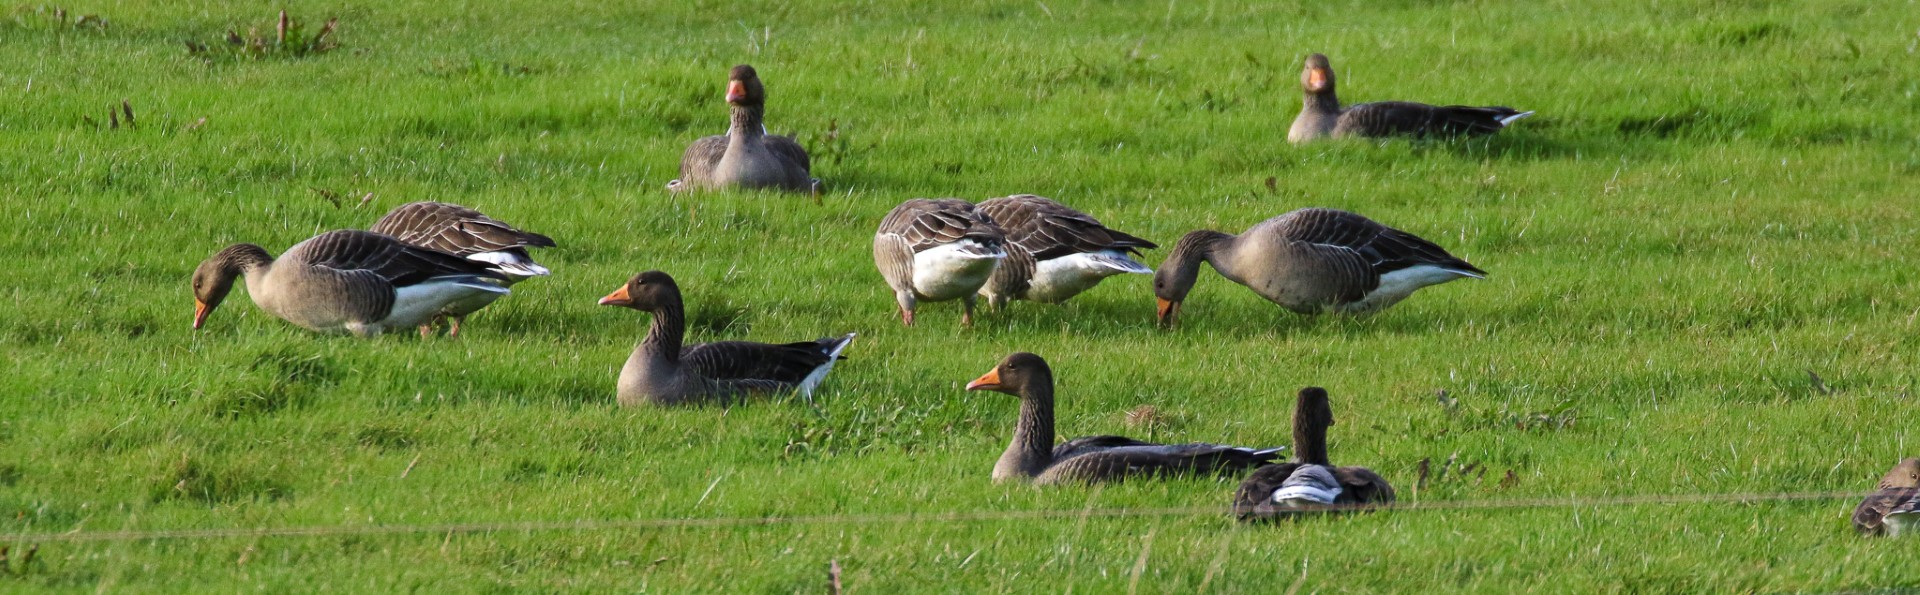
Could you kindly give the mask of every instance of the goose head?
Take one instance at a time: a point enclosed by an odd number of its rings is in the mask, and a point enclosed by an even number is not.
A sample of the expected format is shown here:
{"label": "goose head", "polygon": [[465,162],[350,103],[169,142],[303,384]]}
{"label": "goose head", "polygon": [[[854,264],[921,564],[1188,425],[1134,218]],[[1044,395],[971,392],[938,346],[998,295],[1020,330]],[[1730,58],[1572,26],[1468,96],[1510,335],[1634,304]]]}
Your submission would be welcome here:
{"label": "goose head", "polygon": [[619,306],[641,311],[655,311],[668,306],[678,306],[681,302],[680,292],[674,279],[662,271],[653,270],[637,274],[621,287],[598,301],[599,305],[608,306]]}
{"label": "goose head", "polygon": [[252,244],[234,244],[209,257],[196,268],[191,281],[195,299],[195,311],[192,328],[200,329],[213,311],[218,308],[231,291],[235,281],[251,267],[271,262],[264,249]]}
{"label": "goose head", "polygon": [[1308,56],[1305,61],[1301,77],[1303,90],[1310,94],[1319,94],[1333,92],[1335,84],[1335,76],[1327,57],[1322,54],[1316,53]]}
{"label": "goose head", "polygon": [[742,64],[734,67],[730,71],[726,94],[726,101],[731,105],[742,107],[758,107],[764,104],[764,89],[755,69],[751,66]]}
{"label": "goose head", "polygon": [[993,369],[967,384],[965,389],[970,391],[989,390],[1024,398],[1037,395],[1051,388],[1052,380],[1050,367],[1046,361],[1035,353],[1019,352],[1008,356]]}
{"label": "goose head", "polygon": [[1197,230],[1183,236],[1166,259],[1154,273],[1153,288],[1157,299],[1156,312],[1157,322],[1164,328],[1169,328],[1175,324],[1182,304],[1196,283],[1202,261],[1208,258],[1213,248],[1226,235],[1208,230]]}
{"label": "goose head", "polygon": [[1903,460],[1883,476],[1879,488],[1920,488],[1920,458],[1908,458]]}

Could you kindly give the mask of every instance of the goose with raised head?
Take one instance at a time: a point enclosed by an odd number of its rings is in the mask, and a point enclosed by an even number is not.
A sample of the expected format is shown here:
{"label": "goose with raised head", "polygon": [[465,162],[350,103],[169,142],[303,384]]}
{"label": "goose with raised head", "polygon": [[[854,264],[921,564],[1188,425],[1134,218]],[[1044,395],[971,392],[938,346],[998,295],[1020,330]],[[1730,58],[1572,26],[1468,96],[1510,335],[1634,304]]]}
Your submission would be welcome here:
{"label": "goose with raised head", "polygon": [[704,190],[734,187],[751,189],[769,188],[798,192],[818,192],[820,181],[810,176],[810,156],[792,137],[769,134],[764,126],[765,90],[754,68],[748,65],[737,65],[730,70],[725,99],[730,108],[730,123],[726,134],[703,137],[687,148],[680,165],[680,177],[667,184],[669,191]]}
{"label": "goose with raised head", "polygon": [[873,253],[875,263],[887,285],[893,290],[903,324],[913,326],[918,302],[963,301],[962,325],[971,325],[976,295],[987,282],[999,262],[1007,256],[1004,231],[984,212],[968,201],[955,198],[929,199],[920,198],[906,201],[895,208],[882,220],[874,238]]}
{"label": "goose with raised head", "polygon": [[1354,466],[1336,466],[1330,461],[1327,445],[1327,430],[1335,423],[1326,390],[1318,387],[1306,387],[1299,392],[1293,422],[1294,462],[1260,466],[1240,485],[1235,494],[1234,507],[1241,520],[1248,521],[1280,517],[1302,513],[1347,510],[1390,504],[1395,500],[1394,491],[1385,479],[1367,468]]}
{"label": "goose with raised head", "polygon": [[1883,476],[1876,491],[1863,500],[1852,515],[1852,521],[1857,531],[1864,535],[1878,535],[1897,536],[1913,533],[1920,529],[1920,458],[1908,458],[1901,461]]}
{"label": "goose with raised head", "polygon": [[192,328],[199,329],[230,292],[236,279],[244,278],[249,296],[261,309],[298,326],[319,332],[345,332],[370,337],[389,329],[415,327],[427,322],[454,303],[504,295],[510,291],[499,284],[505,277],[485,264],[435,250],[410,245],[386,235],[352,229],[326,232],[292,246],[277,259],[257,245],[244,243],[228,246],[199,265],[191,279],[197,305]]}
{"label": "goose with raised head", "polygon": [[[404,243],[451,254],[486,264],[504,277],[498,283],[505,288],[531,277],[549,275],[550,270],[531,259],[527,249],[552,247],[556,244],[549,236],[517,229],[473,209],[449,203],[424,201],[405,204],[391,210],[371,227],[370,231],[395,237]],[[450,321],[449,337],[457,337],[466,316],[490,304],[502,294],[485,293],[449,305],[439,314]],[[431,320],[419,328],[423,336],[430,334],[433,325]]]}
{"label": "goose with raised head", "polygon": [[996,309],[1004,307],[1009,300],[1020,299],[1044,303],[1060,303],[1091,288],[1107,277],[1123,274],[1153,274],[1151,268],[1133,259],[1144,248],[1158,248],[1155,243],[1107,227],[1089,215],[1047,198],[1029,194],[1021,194],[987,200],[978,205],[1006,234],[1006,258],[999,263],[981,292]]}
{"label": "goose with raised head", "polygon": [[1093,483],[1145,476],[1225,474],[1251,468],[1277,458],[1280,448],[1256,449],[1207,443],[1155,444],[1119,436],[1096,436],[1077,438],[1055,446],[1053,376],[1049,364],[1038,355],[1023,352],[1010,355],[990,371],[966,385],[968,391],[988,390],[1013,395],[1021,400],[1019,419],[1009,446],[996,463],[991,476],[995,482],[1022,481],[1040,485],[1063,483]]}
{"label": "goose with raised head", "polygon": [[1260,222],[1237,236],[1209,230],[1193,231],[1182,237],[1154,276],[1158,320],[1164,327],[1174,324],[1183,302],[1196,282],[1201,262],[1206,262],[1224,277],[1245,286],[1281,307],[1303,314],[1327,312],[1364,313],[1387,308],[1422,288],[1462,278],[1484,278],[1486,273],[1427,240],[1350,212],[1320,208],[1305,208]]}
{"label": "goose with raised head", "polygon": [[1507,107],[1437,106],[1414,102],[1390,101],[1341,106],[1335,90],[1335,76],[1326,56],[1316,53],[1306,59],[1302,74],[1304,106],[1289,130],[1288,142],[1298,144],[1324,138],[1410,136],[1418,137],[1437,136],[1484,135],[1498,132],[1514,121],[1532,115],[1532,111],[1523,112]]}
{"label": "goose with raised head", "polygon": [[617,290],[599,300],[599,305],[624,307],[652,314],[650,329],[623,366],[617,385],[617,400],[621,406],[727,403],[743,395],[795,391],[812,404],[812,396],[856,334],[786,344],[728,341],[684,346],[685,311],[680,290],[672,277],[661,271],[646,271],[635,276]]}

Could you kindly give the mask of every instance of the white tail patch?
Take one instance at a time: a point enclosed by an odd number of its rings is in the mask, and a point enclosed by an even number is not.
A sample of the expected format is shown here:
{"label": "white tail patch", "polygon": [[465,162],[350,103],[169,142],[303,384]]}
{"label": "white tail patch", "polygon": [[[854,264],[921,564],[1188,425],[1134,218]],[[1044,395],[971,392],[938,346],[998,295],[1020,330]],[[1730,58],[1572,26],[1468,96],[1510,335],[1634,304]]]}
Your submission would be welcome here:
{"label": "white tail patch", "polygon": [[831,371],[839,356],[850,344],[858,333],[847,333],[828,351],[828,357],[827,361],[812,371],[801,381],[796,389],[804,398],[811,402],[812,393]]}
{"label": "white tail patch", "polygon": [[528,277],[550,275],[550,270],[529,259],[507,252],[485,252],[466,256],[470,260],[492,264],[497,271],[519,280]]}
{"label": "white tail patch", "polygon": [[1318,465],[1302,465],[1293,472],[1272,495],[1271,500],[1275,503],[1291,507],[1332,504],[1343,491],[1335,477],[1326,467]]}
{"label": "white tail patch", "polygon": [[1920,510],[1897,510],[1889,513],[1882,518],[1889,536],[1898,536],[1916,531],[1916,527],[1920,527]]}
{"label": "white tail patch", "polygon": [[1528,117],[1534,114],[1534,111],[1527,111],[1499,119],[1499,124],[1504,127],[1517,120]]}

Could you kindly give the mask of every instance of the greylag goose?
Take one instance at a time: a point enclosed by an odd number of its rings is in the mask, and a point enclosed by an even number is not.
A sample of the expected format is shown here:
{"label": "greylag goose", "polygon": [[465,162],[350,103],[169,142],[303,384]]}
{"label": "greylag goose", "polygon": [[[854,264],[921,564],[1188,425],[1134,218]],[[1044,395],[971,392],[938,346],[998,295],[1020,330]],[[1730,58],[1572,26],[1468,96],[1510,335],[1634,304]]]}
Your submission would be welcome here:
{"label": "greylag goose", "polygon": [[1280,517],[1298,513],[1351,509],[1392,503],[1395,498],[1393,490],[1386,480],[1365,467],[1335,467],[1328,458],[1327,430],[1334,422],[1327,392],[1320,387],[1308,387],[1299,391],[1293,423],[1295,462],[1260,466],[1239,486],[1235,496],[1235,510],[1243,521]]}
{"label": "greylag goose", "polygon": [[1884,475],[1878,486],[1878,490],[1863,500],[1852,515],[1852,521],[1856,529],[1863,535],[1880,535],[1897,536],[1913,532],[1920,528],[1920,458],[1908,458],[1901,461]]}
{"label": "greylag goose", "polygon": [[791,137],[768,134],[764,126],[765,92],[755,70],[749,65],[737,65],[730,72],[725,98],[730,107],[730,124],[726,134],[704,137],[692,144],[684,154],[680,167],[680,178],[671,181],[666,187],[671,191],[733,187],[746,188],[772,188],[793,191],[817,192],[819,180],[810,177],[810,160],[805,150]]}
{"label": "greylag goose", "polygon": [[1506,107],[1436,106],[1420,103],[1396,101],[1364,103],[1342,108],[1336,95],[1334,74],[1326,56],[1315,53],[1306,59],[1302,75],[1304,107],[1292,124],[1288,134],[1289,143],[1299,144],[1327,137],[1446,136],[1491,134],[1499,131],[1514,121],[1532,115],[1532,111],[1522,112]]}
{"label": "greylag goose", "polygon": [[599,305],[620,306],[653,314],[649,331],[623,366],[617,385],[617,400],[621,406],[726,403],[736,397],[756,393],[797,392],[811,404],[813,392],[824,379],[856,334],[784,344],[731,341],[683,346],[685,313],[680,290],[673,278],[660,270],[640,273],[612,293],[598,301]]}
{"label": "greylag goose", "polygon": [[262,309],[295,325],[320,332],[348,332],[361,336],[374,336],[387,329],[411,327],[426,323],[452,303],[508,294],[509,290],[499,284],[505,277],[484,263],[468,260],[454,255],[409,245],[387,235],[355,230],[338,230],[320,234],[290,248],[277,259],[255,244],[234,244],[215,254],[196,268],[192,281],[197,306],[193,326],[197,330],[228,295],[237,277],[244,277],[250,298]]}
{"label": "greylag goose", "polygon": [[1052,200],[1031,194],[1021,194],[984,201],[977,206],[1006,232],[1006,258],[999,263],[982,292],[997,310],[1013,298],[1045,303],[1059,303],[1093,287],[1106,277],[1127,273],[1152,274],[1152,269],[1130,257],[1138,254],[1141,248],[1158,248],[1155,243],[1106,227],[1093,217]]}
{"label": "greylag goose", "polygon": [[[536,263],[528,254],[527,247],[555,247],[554,241],[545,235],[520,230],[470,208],[447,203],[422,201],[405,204],[390,211],[374,224],[370,231],[392,236],[408,244],[440,251],[484,263],[503,275],[502,286],[507,287],[527,278],[551,274],[549,269]],[[485,293],[450,305],[439,314],[450,321],[449,337],[457,337],[465,317],[495,301],[501,294]],[[431,321],[419,328],[423,336],[431,333]]]}
{"label": "greylag goose", "polygon": [[994,482],[1025,481],[1040,485],[1062,483],[1088,483],[1119,480],[1137,476],[1185,474],[1197,475],[1236,472],[1276,459],[1281,448],[1258,449],[1203,443],[1167,445],[1150,443],[1119,436],[1096,436],[1077,438],[1055,446],[1053,376],[1048,363],[1038,355],[1023,352],[1010,355],[990,371],[966,385],[968,391],[989,390],[1016,396],[1021,400],[1019,420],[1009,446],[996,463],[992,473]]}
{"label": "greylag goose", "polygon": [[873,249],[875,263],[889,287],[893,289],[903,323],[912,327],[916,307],[919,301],[935,302],[960,299],[964,302],[962,325],[971,325],[976,295],[993,272],[998,262],[1006,257],[1004,232],[991,218],[973,204],[957,198],[911,199],[894,208],[882,221],[875,235]]}
{"label": "greylag goose", "polygon": [[1426,240],[1347,211],[1309,207],[1263,221],[1237,236],[1209,230],[1197,230],[1182,237],[1154,277],[1154,290],[1158,300],[1157,315],[1162,326],[1173,324],[1183,301],[1195,283],[1203,259],[1225,278],[1243,285],[1280,306],[1305,315],[1325,311],[1360,313],[1387,308],[1421,288],[1465,277],[1484,278],[1486,273]]}

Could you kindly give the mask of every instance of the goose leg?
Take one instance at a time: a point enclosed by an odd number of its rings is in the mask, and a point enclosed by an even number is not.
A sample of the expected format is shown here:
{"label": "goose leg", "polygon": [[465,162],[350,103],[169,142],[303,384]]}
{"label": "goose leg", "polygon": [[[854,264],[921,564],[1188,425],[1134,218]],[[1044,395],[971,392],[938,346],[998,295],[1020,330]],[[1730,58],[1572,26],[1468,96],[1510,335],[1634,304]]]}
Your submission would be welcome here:
{"label": "goose leg", "polygon": [[913,310],[908,309],[902,306],[899,310],[904,326],[911,327],[914,323],[914,314]]}
{"label": "goose leg", "polygon": [[976,301],[974,296],[968,296],[963,299],[963,316],[961,322],[963,327],[971,327],[973,323],[973,317]]}
{"label": "goose leg", "polygon": [[430,320],[429,322],[419,325],[418,330],[420,336],[423,340],[432,336],[433,332],[433,326]]}
{"label": "goose leg", "polygon": [[457,317],[450,317],[448,318],[450,326],[449,338],[457,338],[459,334],[462,322],[463,322],[464,316]]}

